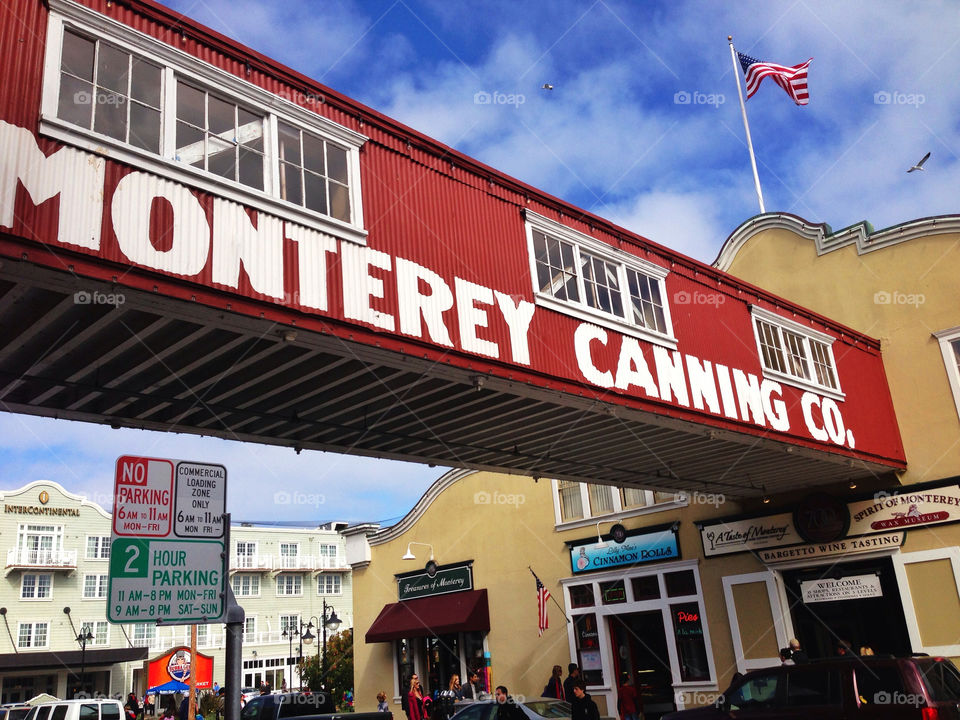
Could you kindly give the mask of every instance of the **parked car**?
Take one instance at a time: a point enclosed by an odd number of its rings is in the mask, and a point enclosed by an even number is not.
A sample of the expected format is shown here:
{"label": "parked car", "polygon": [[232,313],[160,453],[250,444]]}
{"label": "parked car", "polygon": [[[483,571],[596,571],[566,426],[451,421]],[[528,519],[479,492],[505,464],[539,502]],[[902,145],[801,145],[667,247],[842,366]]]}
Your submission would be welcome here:
{"label": "parked car", "polygon": [[125,720],[125,715],[122,703],[115,699],[91,699],[60,700],[43,703],[33,706],[24,720]]}
{"label": "parked car", "polygon": [[949,659],[937,657],[908,657],[854,656],[795,665],[785,665],[750,672],[738,680],[711,706],[672,713],[663,716],[663,720],[724,720],[730,718],[746,720],[774,720],[812,718],[819,720],[960,720],[960,673]]}
{"label": "parked car", "polygon": [[241,698],[244,703],[248,701],[261,695],[259,688],[247,687],[241,689]]}
{"label": "parked car", "polygon": [[297,718],[297,720],[393,720],[392,713],[377,712],[365,713],[337,713],[332,699],[328,693],[294,692],[258,696],[248,701],[240,711],[241,720],[284,720],[288,718]]}
{"label": "parked car", "polygon": [[[522,702],[517,703],[529,720],[554,720],[571,718],[572,709],[568,702],[551,698],[540,697],[526,699]],[[493,720],[497,710],[497,705],[493,698],[471,702],[467,702],[452,715],[450,720]],[[462,704],[458,702],[454,708],[460,708]]]}
{"label": "parked car", "polygon": [[19,703],[11,703],[0,706],[0,720],[23,720],[32,708],[32,706]]}

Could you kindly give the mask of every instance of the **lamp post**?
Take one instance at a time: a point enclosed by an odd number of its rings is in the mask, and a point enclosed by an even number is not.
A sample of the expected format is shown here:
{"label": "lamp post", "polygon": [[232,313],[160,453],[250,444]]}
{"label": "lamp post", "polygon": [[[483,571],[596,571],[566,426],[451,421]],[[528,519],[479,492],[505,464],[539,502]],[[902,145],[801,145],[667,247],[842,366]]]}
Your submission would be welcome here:
{"label": "lamp post", "polygon": [[292,658],[292,642],[293,638],[292,629],[284,629],[282,636],[288,638],[289,644],[289,649],[287,661],[286,666],[288,675],[290,680],[289,687],[292,687],[292,674],[291,670],[290,661]]}
{"label": "lamp post", "polygon": [[[327,630],[329,629],[331,633],[335,633],[341,624],[341,620],[337,616],[333,606],[328,606],[324,597],[322,616],[323,621],[322,626],[322,633],[323,653],[321,667],[321,676],[326,683],[326,672]],[[331,610],[329,616],[327,614],[327,609]]]}
{"label": "lamp post", "polygon": [[299,619],[299,625],[300,629],[299,636],[299,648],[298,657],[300,669],[299,673],[299,690],[303,691],[303,643],[309,645],[315,637],[310,631],[313,626],[312,622],[305,624]]}
{"label": "lamp post", "polygon": [[85,633],[82,626],[81,632],[76,638],[77,642],[81,644],[81,676],[80,678],[81,692],[86,692],[85,679],[85,651],[87,642],[95,638],[88,628]]}

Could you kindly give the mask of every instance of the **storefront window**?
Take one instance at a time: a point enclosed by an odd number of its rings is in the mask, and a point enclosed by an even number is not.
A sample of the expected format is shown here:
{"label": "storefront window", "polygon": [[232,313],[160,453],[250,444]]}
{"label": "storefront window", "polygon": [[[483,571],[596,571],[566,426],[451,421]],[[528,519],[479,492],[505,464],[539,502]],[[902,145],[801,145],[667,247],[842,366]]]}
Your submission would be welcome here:
{"label": "storefront window", "polygon": [[592,584],[575,585],[569,588],[571,604],[572,608],[590,607],[595,604]]}
{"label": "storefront window", "polygon": [[602,582],[599,584],[602,602],[605,605],[617,604],[626,602],[626,594],[624,582],[622,579],[609,582]]}
{"label": "storefront window", "polygon": [[[485,681],[485,673],[481,672],[485,667],[483,643],[483,634],[479,632],[469,632],[463,634],[464,648],[464,658],[466,665],[464,676],[461,676],[461,684],[465,684],[468,680],[471,671],[477,671],[482,686]],[[489,688],[484,687],[483,690],[490,692]]]}
{"label": "storefront window", "polygon": [[584,682],[588,685],[599,685],[603,683],[602,660],[599,643],[599,633],[595,614],[590,613],[574,617],[576,645],[579,665]]}
{"label": "storefront window", "polygon": [[650,575],[646,576],[635,577],[631,579],[634,598],[635,601],[642,601],[655,600],[660,598],[660,591],[658,577],[657,575]]}
{"label": "storefront window", "polygon": [[709,680],[709,669],[702,622],[702,612],[698,602],[670,605],[672,617],[680,667],[681,680],[686,681]]}
{"label": "storefront window", "polygon": [[667,597],[677,597],[693,595],[697,595],[696,581],[692,570],[685,570],[683,571],[668,573],[664,575]]}
{"label": "storefront window", "polygon": [[450,635],[434,636],[426,638],[427,647],[426,660],[426,679],[422,674],[420,679],[425,691],[431,694],[447,688],[453,674],[461,675],[460,660],[460,648],[459,637],[455,634]]}
{"label": "storefront window", "polygon": [[414,666],[413,659],[410,649],[410,640],[406,639],[396,640],[395,646],[397,655],[398,688],[401,698],[408,692],[410,679],[414,672]]}

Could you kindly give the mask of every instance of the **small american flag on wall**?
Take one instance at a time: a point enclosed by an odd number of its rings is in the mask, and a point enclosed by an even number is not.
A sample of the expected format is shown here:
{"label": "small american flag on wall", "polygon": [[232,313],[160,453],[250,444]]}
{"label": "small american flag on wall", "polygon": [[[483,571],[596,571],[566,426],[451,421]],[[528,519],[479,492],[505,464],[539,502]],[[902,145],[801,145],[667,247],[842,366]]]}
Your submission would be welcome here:
{"label": "small american flag on wall", "polygon": [[538,636],[542,636],[544,630],[548,628],[548,622],[547,603],[551,596],[550,592],[535,574],[534,576],[536,580],[537,600],[538,628]]}
{"label": "small american flag on wall", "polygon": [[756,93],[763,79],[770,76],[794,100],[797,105],[808,105],[809,97],[807,80],[808,70],[812,58],[804,63],[794,66],[786,66],[761,61],[738,52],[737,56],[744,72],[748,99]]}

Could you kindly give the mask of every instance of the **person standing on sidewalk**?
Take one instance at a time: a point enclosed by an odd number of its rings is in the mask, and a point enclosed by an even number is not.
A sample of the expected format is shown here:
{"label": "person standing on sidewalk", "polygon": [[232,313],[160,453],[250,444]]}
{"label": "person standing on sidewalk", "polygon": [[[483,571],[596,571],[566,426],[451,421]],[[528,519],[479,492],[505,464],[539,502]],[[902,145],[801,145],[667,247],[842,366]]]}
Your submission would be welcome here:
{"label": "person standing on sidewalk", "polygon": [[571,720],[600,720],[598,707],[589,694],[587,694],[583,683],[578,682],[573,685],[573,698]]}

